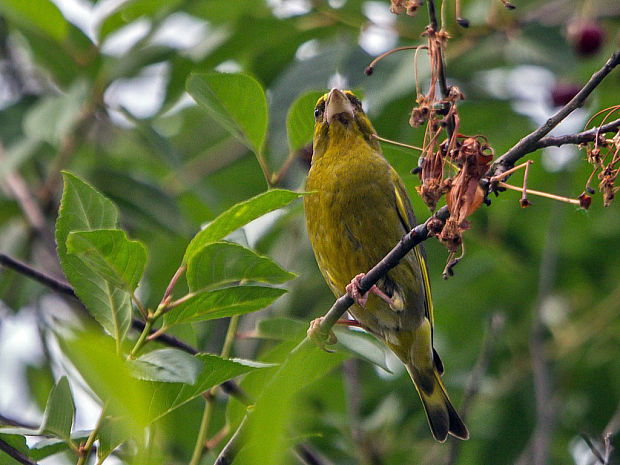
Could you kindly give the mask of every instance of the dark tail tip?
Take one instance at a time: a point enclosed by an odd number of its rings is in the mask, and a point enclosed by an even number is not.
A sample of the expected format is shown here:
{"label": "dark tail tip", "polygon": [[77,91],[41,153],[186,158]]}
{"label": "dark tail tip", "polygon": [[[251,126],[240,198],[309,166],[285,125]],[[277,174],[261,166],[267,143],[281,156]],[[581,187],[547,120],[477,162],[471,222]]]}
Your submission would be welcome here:
{"label": "dark tail tip", "polygon": [[449,420],[449,433],[453,436],[459,439],[465,440],[469,439],[469,432],[467,428],[454,408],[448,400],[447,404],[447,408]]}

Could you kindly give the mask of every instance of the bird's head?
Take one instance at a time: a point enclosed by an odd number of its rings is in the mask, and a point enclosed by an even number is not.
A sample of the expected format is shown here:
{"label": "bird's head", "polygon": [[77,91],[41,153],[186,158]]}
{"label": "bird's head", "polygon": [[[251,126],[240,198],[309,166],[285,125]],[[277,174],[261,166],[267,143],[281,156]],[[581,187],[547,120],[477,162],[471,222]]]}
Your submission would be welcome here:
{"label": "bird's head", "polygon": [[359,142],[369,144],[374,150],[379,148],[378,142],[371,136],[376,132],[362,108],[361,102],[351,91],[334,89],[323,95],[317,102],[314,113],[315,121],[314,140],[313,144],[314,158],[322,155],[327,149],[335,144],[355,144],[354,138],[361,138]]}

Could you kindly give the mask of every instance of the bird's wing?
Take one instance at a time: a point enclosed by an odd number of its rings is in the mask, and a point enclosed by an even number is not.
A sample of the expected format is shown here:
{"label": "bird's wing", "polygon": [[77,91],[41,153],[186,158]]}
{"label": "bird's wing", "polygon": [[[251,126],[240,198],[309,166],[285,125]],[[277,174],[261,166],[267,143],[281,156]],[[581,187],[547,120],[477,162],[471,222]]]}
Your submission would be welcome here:
{"label": "bird's wing", "polygon": [[[392,175],[394,187],[397,211],[402,225],[404,229],[404,233],[409,232],[416,224],[415,216],[406,191],[401,179],[392,167]],[[414,248],[415,257],[420,267],[424,284],[425,302],[425,316],[429,319],[432,329],[434,324],[433,317],[433,308],[430,284],[425,252],[421,244]]]}

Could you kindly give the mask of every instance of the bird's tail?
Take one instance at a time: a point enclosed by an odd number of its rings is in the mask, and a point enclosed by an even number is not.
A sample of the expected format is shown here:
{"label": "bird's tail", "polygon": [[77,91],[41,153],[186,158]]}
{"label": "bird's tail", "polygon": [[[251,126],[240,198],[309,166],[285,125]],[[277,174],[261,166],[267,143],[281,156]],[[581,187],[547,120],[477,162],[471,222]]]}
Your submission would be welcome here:
{"label": "bird's tail", "polygon": [[451,403],[437,371],[434,367],[430,370],[420,371],[411,363],[407,363],[406,367],[421,398],[432,434],[437,441],[445,442],[448,433],[460,439],[469,439],[469,433],[466,427]]}

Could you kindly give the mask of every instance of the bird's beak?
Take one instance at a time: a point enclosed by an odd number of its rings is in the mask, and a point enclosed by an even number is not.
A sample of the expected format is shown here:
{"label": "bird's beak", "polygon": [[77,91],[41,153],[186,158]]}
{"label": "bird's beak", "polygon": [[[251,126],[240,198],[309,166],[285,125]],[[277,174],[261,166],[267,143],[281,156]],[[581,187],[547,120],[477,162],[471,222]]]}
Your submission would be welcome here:
{"label": "bird's beak", "polygon": [[326,105],[324,115],[324,122],[330,123],[336,115],[344,113],[349,114],[353,118],[353,113],[354,109],[352,104],[344,93],[335,88],[330,91],[326,100]]}

